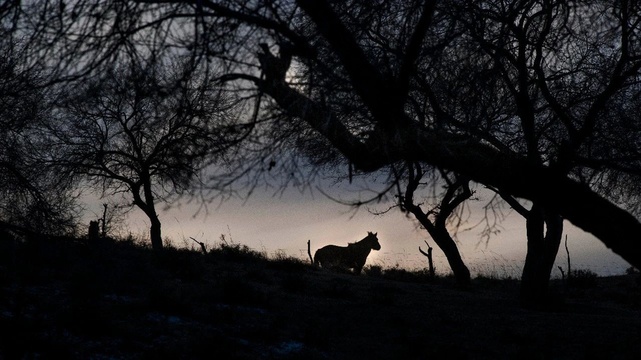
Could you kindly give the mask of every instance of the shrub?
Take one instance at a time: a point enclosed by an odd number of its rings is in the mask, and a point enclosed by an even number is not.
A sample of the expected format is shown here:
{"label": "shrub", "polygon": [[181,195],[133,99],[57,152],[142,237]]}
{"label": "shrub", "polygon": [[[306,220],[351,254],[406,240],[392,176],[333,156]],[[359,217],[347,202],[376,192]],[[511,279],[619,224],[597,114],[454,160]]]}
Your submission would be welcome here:
{"label": "shrub", "polygon": [[367,266],[363,268],[363,272],[367,275],[373,277],[381,277],[383,273],[383,268],[379,265],[370,265],[372,266]]}
{"label": "shrub", "polygon": [[383,270],[383,274],[384,278],[400,281],[413,282],[426,282],[431,280],[428,269],[411,270],[407,270],[396,266],[396,267]]}
{"label": "shrub", "polygon": [[303,271],[307,270],[311,266],[308,262],[303,260],[292,256],[287,255],[283,250],[278,250],[270,260],[268,264],[268,267],[275,270],[292,271]]}
{"label": "shrub", "polygon": [[228,260],[242,262],[250,260],[266,260],[267,257],[265,253],[254,250],[243,244],[231,243],[224,242],[220,243],[218,247],[212,249],[209,253],[209,255],[214,257],[221,256]]}
{"label": "shrub", "polygon": [[588,269],[579,269],[575,270],[572,270],[571,274],[568,278],[568,286],[578,288],[591,288],[596,287],[596,280],[598,275],[592,271]]}

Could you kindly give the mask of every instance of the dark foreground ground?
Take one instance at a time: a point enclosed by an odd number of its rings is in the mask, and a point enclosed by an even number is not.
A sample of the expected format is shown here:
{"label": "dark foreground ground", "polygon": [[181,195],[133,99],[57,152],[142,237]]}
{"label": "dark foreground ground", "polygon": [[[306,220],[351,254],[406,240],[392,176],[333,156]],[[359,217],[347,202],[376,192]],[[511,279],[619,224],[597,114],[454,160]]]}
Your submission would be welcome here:
{"label": "dark foreground ground", "polygon": [[470,288],[460,289],[448,278],[427,279],[424,274],[410,273],[394,269],[370,269],[368,275],[337,274],[315,269],[302,261],[280,256],[271,260],[242,246],[223,246],[205,255],[195,251],[170,249],[159,255],[130,242],[105,241],[91,245],[73,240],[18,241],[5,234],[0,241],[0,356],[6,359],[428,359],[641,359],[641,291],[634,275],[604,278],[571,288],[556,283],[560,298],[554,311],[523,310],[516,299],[519,285],[516,281],[476,278]]}

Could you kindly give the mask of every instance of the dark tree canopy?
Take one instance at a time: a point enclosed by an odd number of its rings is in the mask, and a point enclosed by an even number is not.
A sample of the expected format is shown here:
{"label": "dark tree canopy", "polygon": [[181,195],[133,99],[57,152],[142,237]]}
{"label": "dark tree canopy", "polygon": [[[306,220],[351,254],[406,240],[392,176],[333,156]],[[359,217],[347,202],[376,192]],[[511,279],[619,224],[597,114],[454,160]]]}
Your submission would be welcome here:
{"label": "dark tree canopy", "polygon": [[[372,172],[410,161],[454,172],[516,198],[526,199],[590,232],[631,263],[641,266],[641,251],[633,234],[641,233],[638,216],[639,176],[639,94],[641,12],[637,1],[523,1],[489,0],[473,2],[283,0],[279,1],[210,1],[168,1],[40,2],[8,9],[5,18],[13,20],[15,37],[25,37],[33,50],[27,58],[32,63],[46,62],[54,66],[56,74],[67,79],[81,78],[98,71],[118,54],[144,54],[169,49],[188,56],[194,64],[206,64],[217,69],[215,77],[257,114],[264,127],[272,126],[269,140],[283,144],[282,138],[297,138],[297,144],[328,144],[359,172]],[[317,161],[336,161],[332,156]]]}
{"label": "dark tree canopy", "polygon": [[76,205],[74,201],[73,188],[74,183],[68,179],[62,178],[51,169],[44,165],[44,159],[51,154],[34,135],[39,124],[50,119],[50,114],[46,106],[46,95],[40,87],[43,80],[39,72],[21,65],[22,46],[5,38],[0,41],[0,129],[0,206],[0,225],[9,224],[25,229],[35,229],[44,233],[58,234],[73,232],[76,213]]}

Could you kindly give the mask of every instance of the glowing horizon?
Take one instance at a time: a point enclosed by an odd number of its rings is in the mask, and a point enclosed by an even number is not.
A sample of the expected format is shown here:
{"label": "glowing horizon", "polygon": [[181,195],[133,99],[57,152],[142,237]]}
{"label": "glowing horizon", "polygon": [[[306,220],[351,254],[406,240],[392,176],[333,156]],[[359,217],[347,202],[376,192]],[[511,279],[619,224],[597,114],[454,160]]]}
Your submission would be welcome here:
{"label": "glowing horizon", "polygon": [[[416,221],[395,209],[384,215],[372,215],[365,207],[355,210],[326,198],[320,194],[302,193],[293,190],[284,192],[282,196],[276,197],[267,192],[258,192],[246,200],[230,199],[205,213],[194,217],[198,209],[193,205],[181,205],[159,212],[163,227],[163,238],[169,239],[174,246],[198,247],[191,237],[206,244],[208,249],[219,243],[221,234],[229,241],[272,255],[278,252],[307,260],[307,241],[311,240],[312,253],[317,249],[328,244],[344,245],[361,239],[370,231],[377,232],[382,247],[381,251],[372,251],[366,265],[378,265],[385,268],[397,266],[410,270],[427,267],[427,259],[417,251],[419,246],[426,251],[425,239],[435,249],[433,254],[437,274],[451,273],[443,254],[424,230],[417,227]],[[473,275],[520,277],[526,251],[525,221],[518,215],[512,212],[501,225],[501,232],[491,237],[487,244],[481,240],[477,230],[461,231],[458,236],[458,245],[463,259]],[[573,269],[588,269],[602,276],[623,274],[630,265],[603,245],[598,239],[573,226],[566,221],[563,241],[567,235]],[[129,233],[148,235],[148,222],[140,210],[133,210],[126,222]],[[567,262],[565,250],[562,242],[552,274],[553,277],[560,277],[559,265],[565,270]]]}

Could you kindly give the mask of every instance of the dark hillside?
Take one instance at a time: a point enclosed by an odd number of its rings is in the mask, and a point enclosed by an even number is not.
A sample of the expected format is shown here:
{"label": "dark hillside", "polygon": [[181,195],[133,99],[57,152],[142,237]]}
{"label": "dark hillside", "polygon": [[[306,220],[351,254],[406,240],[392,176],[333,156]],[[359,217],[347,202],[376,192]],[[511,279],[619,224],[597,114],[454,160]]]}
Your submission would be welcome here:
{"label": "dark hillside", "polygon": [[520,308],[517,301],[518,282],[507,280],[475,279],[470,289],[459,289],[449,277],[429,281],[422,275],[396,271],[370,271],[368,275],[337,274],[315,269],[299,260],[279,256],[274,259],[241,246],[222,246],[206,254],[189,250],[168,249],[162,253],[155,253],[130,241],[106,241],[91,244],[75,239],[19,240],[5,233],[0,242],[0,329],[4,335],[0,340],[0,353],[4,359],[411,359],[439,358],[458,359],[537,359],[634,358],[641,353],[641,292],[633,275],[596,279],[597,283],[562,291],[563,298],[554,311],[531,311]]}

